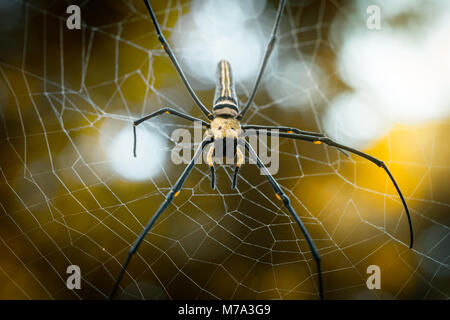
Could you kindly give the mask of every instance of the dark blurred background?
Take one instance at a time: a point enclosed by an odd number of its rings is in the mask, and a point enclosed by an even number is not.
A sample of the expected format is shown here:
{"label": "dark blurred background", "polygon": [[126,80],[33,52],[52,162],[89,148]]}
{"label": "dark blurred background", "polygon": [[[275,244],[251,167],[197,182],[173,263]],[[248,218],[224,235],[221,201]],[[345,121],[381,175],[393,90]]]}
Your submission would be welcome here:
{"label": "dark blurred background", "polygon": [[[450,5],[445,1],[335,1],[289,0],[284,12],[278,44],[252,107],[244,121],[255,124],[294,126],[305,130],[322,131],[342,143],[350,145],[385,161],[402,189],[411,212],[416,239],[413,250],[408,249],[409,234],[407,220],[399,198],[385,173],[373,164],[355,156],[348,159],[334,149],[302,142],[280,141],[280,171],[275,175],[309,230],[322,257],[326,299],[448,299],[450,294],[449,240],[449,212],[450,18]],[[143,1],[36,1],[2,0],[0,4],[0,223],[0,299],[103,299],[109,294],[126,253],[185,167],[171,162],[172,130],[184,127],[193,132],[193,124],[165,115],[138,128],[138,158],[132,158],[132,121],[166,105],[202,117],[159,44]],[[313,258],[301,232],[276,199],[269,184],[253,165],[244,165],[240,173],[238,190],[230,189],[232,167],[217,168],[218,190],[210,190],[209,167],[200,163],[189,177],[181,194],[164,213],[135,256],[121,284],[120,298],[129,299],[317,299],[317,272]],[[273,24],[278,1],[175,1],[151,1],[162,28],[200,99],[209,107],[213,99],[216,62],[223,57],[231,61],[242,106],[247,101]],[[73,3],[81,6],[82,30],[66,29],[66,8]],[[79,265],[82,275],[82,290],[68,290],[66,284],[68,265]],[[367,266],[381,266],[381,290],[367,290]],[[379,25],[372,19],[379,9]]]}

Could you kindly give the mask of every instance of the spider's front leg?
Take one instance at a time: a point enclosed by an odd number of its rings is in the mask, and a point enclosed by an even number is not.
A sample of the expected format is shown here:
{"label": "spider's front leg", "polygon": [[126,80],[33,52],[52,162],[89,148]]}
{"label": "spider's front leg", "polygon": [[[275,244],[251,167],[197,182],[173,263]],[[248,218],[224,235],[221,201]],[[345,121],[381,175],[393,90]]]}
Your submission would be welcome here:
{"label": "spider's front leg", "polygon": [[271,37],[267,45],[264,55],[263,60],[261,65],[254,85],[248,100],[245,106],[241,111],[237,117],[240,121],[242,119],[252,103],[259,85],[262,78],[268,62],[276,42],[278,35],[278,31],[282,15],[285,6],[286,0],[280,0],[275,21],[272,32]]}
{"label": "spider's front leg", "polygon": [[206,117],[210,118],[210,112],[203,104],[197,96],[192,88],[175,56],[170,46],[167,42],[162,32],[158,22],[155,14],[148,0],[144,0],[145,5],[150,15],[152,21],[154,25],[158,38],[161,43],[162,47],[166,52],[169,57],[191,96]]}
{"label": "spider's front leg", "polygon": [[266,177],[273,188],[275,192],[278,199],[282,201],[284,205],[288,210],[295,220],[300,229],[304,236],[307,242],[317,266],[319,289],[319,296],[322,301],[324,297],[323,294],[322,276],[321,265],[321,258],[319,253],[308,231],[304,225],[301,219],[298,215],[295,210],[292,206],[288,197],[282,189],[278,183],[270,173],[267,168],[262,162],[252,147],[247,141],[243,140],[246,149],[249,153],[249,156],[256,160],[256,164],[263,172]]}
{"label": "spider's front leg", "polygon": [[166,107],[167,108],[162,108],[133,122],[133,137],[134,135],[133,154],[135,158],[136,156],[136,145],[137,141],[136,132],[136,127],[140,124],[152,118],[163,114],[167,114],[177,116],[181,118],[195,122],[201,122],[203,127],[205,127],[209,128],[209,124],[203,120],[194,117],[182,112],[176,110],[172,108]]}
{"label": "spider's front leg", "polygon": [[117,278],[113,288],[110,294],[109,299],[113,299],[117,290],[121,280],[132,257],[137,251],[140,245],[151,228],[152,228],[156,221],[172,201],[179,193],[182,186],[192,170],[196,162],[201,155],[205,147],[209,144],[213,142],[213,137],[208,137],[204,139],[194,155],[194,156],[185,169],[182,174],[166,196],[164,201],[143,230],[138,238],[130,249],[126,258],[123,264],[120,272]]}

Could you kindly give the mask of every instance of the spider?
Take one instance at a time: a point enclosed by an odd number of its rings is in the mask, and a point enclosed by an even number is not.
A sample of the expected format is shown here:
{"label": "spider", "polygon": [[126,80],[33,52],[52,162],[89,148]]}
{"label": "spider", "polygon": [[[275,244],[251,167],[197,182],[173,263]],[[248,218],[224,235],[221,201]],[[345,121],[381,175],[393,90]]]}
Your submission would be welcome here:
{"label": "spider", "polygon": [[219,145],[228,147],[231,142],[234,154],[237,158],[232,181],[232,187],[236,188],[238,171],[244,159],[240,146],[244,146],[251,158],[256,160],[256,164],[265,175],[275,192],[276,198],[282,202],[294,219],[306,240],[317,266],[318,282],[318,294],[320,299],[324,299],[322,280],[321,257],[307,229],[291,204],[288,197],[260,159],[253,148],[243,137],[243,129],[253,129],[254,134],[271,135],[270,130],[277,130],[277,135],[281,137],[306,141],[316,144],[325,144],[336,148],[348,156],[348,152],[355,154],[368,160],[385,170],[396,189],[400,197],[408,219],[410,235],[410,248],[412,248],[414,236],[410,214],[405,200],[394,178],[384,162],[358,150],[338,143],[321,133],[305,131],[295,128],[280,126],[268,126],[241,124],[242,119],[252,103],[261,80],[268,61],[275,44],[282,14],[285,6],[285,0],[280,1],[271,35],[252,91],[244,108],[240,110],[233,80],[231,67],[228,61],[222,60],[218,63],[216,80],[216,87],[212,113],[205,107],[194,92],[164,36],[161,31],[154,12],[148,0],[144,0],[145,4],[155,28],[159,41],[172,62],[185,86],[195,102],[210,122],[199,119],[171,108],[163,108],[133,122],[134,144],[134,154],[136,158],[136,127],[143,122],[152,118],[166,113],[183,118],[190,121],[199,121],[207,130],[207,135],[198,148],[182,174],[166,196],[164,201],[145,227],[129,251],[114,285],[109,298],[113,298],[132,256],[136,253],[140,245],[159,217],[178,194],[198,159],[208,145],[212,144],[207,154],[207,161],[211,171],[211,187],[215,189],[215,173],[213,157],[214,151]]}

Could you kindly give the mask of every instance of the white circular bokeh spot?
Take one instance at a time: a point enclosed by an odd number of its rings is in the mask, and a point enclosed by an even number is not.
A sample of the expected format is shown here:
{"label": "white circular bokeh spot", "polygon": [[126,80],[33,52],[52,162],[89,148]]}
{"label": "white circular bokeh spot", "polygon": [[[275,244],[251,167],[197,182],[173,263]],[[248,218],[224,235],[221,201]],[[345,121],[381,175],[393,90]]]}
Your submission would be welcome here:
{"label": "white circular bokeh spot", "polygon": [[445,110],[449,101],[448,88],[450,78],[446,72],[441,72],[445,63],[434,63],[438,58],[437,51],[428,50],[424,44],[419,48],[420,44],[392,31],[388,33],[374,33],[362,32],[349,35],[341,49],[339,70],[343,79],[354,88],[369,93],[380,102],[379,107],[391,121],[415,123],[440,118],[449,112]]}
{"label": "white circular bokeh spot", "polygon": [[328,82],[324,72],[319,65],[308,58],[301,59],[295,58],[287,61],[284,59],[279,63],[275,71],[271,72],[270,79],[265,85],[267,91],[273,101],[279,101],[279,105],[285,108],[304,109],[310,107],[314,107],[321,95],[326,95],[328,87]]}
{"label": "white circular bokeh spot", "polygon": [[151,132],[144,128],[137,128],[137,157],[133,157],[133,136],[132,129],[128,127],[119,131],[113,138],[108,148],[108,157],[111,161],[112,167],[118,174],[127,179],[132,180],[143,180],[155,177],[161,172],[162,165],[165,159],[166,155],[167,142],[161,136],[156,133]]}
{"label": "white circular bokeh spot", "polygon": [[356,148],[362,148],[366,146],[372,141],[376,140],[384,134],[390,128],[390,123],[385,121],[383,117],[375,107],[371,107],[372,103],[367,97],[357,93],[346,93],[335,98],[327,109],[323,119],[323,124],[327,134],[338,142]]}
{"label": "white circular bokeh spot", "polygon": [[260,66],[265,47],[270,35],[263,34],[256,18],[263,13],[266,2],[257,0],[239,1],[234,0],[224,1],[213,1],[193,1],[190,12],[178,20],[171,37],[174,48],[183,48],[176,53],[185,68],[185,73],[197,80],[201,89],[211,89],[215,84],[217,63],[222,59],[230,61],[236,83],[242,81],[254,81]]}
{"label": "white circular bokeh spot", "polygon": [[[415,124],[447,117],[450,113],[450,66],[449,62],[450,50],[449,40],[450,32],[450,2],[437,0],[391,1],[374,0],[376,1],[355,1],[354,16],[362,22],[358,24],[349,24],[343,28],[336,28],[332,30],[341,30],[341,34],[332,35],[339,49],[337,63],[339,75],[356,93],[360,92],[378,103],[370,106],[377,108],[383,115],[385,120],[394,123],[410,123]],[[365,23],[367,18],[366,7],[371,4],[380,5],[383,16],[381,30],[372,31],[366,28]],[[414,15],[420,18],[421,23],[399,25],[392,22],[401,15]]]}

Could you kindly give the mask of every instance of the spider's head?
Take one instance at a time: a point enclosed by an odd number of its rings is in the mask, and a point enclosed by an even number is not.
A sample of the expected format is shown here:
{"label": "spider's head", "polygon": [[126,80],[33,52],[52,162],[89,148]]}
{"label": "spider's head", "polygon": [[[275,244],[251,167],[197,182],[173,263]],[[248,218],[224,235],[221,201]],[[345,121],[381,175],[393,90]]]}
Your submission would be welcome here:
{"label": "spider's head", "polygon": [[221,140],[225,139],[230,140],[236,140],[242,136],[242,130],[239,121],[233,118],[216,117],[211,123],[210,130],[211,134],[214,136],[214,140]]}

